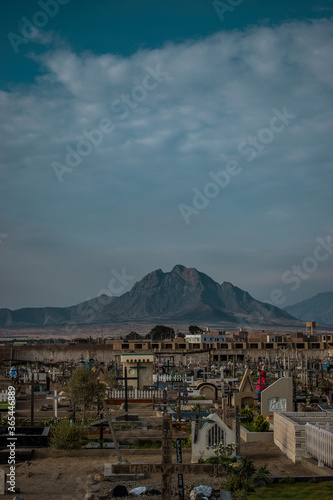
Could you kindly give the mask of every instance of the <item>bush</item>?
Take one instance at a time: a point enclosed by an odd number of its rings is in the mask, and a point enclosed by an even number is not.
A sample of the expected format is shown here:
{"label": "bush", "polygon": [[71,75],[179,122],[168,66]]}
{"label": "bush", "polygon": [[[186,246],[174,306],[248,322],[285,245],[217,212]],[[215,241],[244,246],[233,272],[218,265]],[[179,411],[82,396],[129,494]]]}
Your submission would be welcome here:
{"label": "bush", "polygon": [[231,475],[227,480],[222,482],[220,485],[220,489],[233,492],[233,493],[232,497],[235,498],[234,493],[235,492],[243,491],[247,491],[249,490],[249,486],[247,480],[244,479],[237,475]]}
{"label": "bush", "polygon": [[267,465],[263,465],[265,466],[258,467],[255,471],[252,476],[252,480],[253,482],[255,487],[262,487],[272,482],[272,479],[268,476],[270,476],[270,473],[268,469],[267,470]]}
{"label": "bush", "polygon": [[260,413],[256,419],[254,428],[255,432],[265,432],[269,431],[269,422],[265,420],[263,416]]}
{"label": "bush", "polygon": [[77,423],[73,424],[70,423],[69,420],[63,420],[58,423],[52,428],[51,433],[50,446],[55,449],[71,450],[75,449],[79,449],[81,446],[81,440],[85,437],[83,427]]}
{"label": "bush", "polygon": [[287,476],[285,477],[280,480],[279,479],[279,483],[284,484],[293,484],[295,482],[295,478],[291,476]]}
{"label": "bush", "polygon": [[248,417],[245,419],[246,418],[242,419],[242,420],[249,423],[253,421],[253,413],[250,409],[246,408],[245,408],[240,411],[240,415],[245,415]]}

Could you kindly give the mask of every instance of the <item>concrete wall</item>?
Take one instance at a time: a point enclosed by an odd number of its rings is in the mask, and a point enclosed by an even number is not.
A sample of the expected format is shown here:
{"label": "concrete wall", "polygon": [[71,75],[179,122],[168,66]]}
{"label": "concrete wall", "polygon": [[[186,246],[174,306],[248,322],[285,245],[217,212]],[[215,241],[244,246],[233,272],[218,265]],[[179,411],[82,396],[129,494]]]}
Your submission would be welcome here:
{"label": "concrete wall", "polygon": [[274,438],[274,433],[272,432],[251,432],[249,431],[241,425],[240,428],[240,433],[241,439],[245,442],[273,442]]}
{"label": "concrete wall", "polygon": [[333,422],[333,415],[329,412],[287,412],[283,413],[274,413],[274,443],[280,448],[283,453],[295,463],[300,463],[303,456],[306,456],[306,449],[305,424],[308,422],[314,424],[324,424],[327,422]]}

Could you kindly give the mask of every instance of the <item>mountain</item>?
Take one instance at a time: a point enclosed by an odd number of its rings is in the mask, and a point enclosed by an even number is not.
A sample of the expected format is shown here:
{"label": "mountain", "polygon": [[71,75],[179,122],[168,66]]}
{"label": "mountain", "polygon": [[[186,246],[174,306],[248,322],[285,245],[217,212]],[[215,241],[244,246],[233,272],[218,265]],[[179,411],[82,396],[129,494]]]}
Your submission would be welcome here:
{"label": "mountain", "polygon": [[159,322],[163,321],[200,322],[222,322],[245,325],[264,324],[290,324],[297,320],[282,309],[257,301],[246,292],[228,282],[219,284],[205,274],[198,271],[194,268],[187,268],[177,264],[170,272],[164,273],[161,269],[151,272],[133,286],[131,290],[118,297],[109,297],[105,295],[74,306],[63,308],[31,308],[16,310],[0,309],[0,326],[14,326],[57,325],[75,323],[109,323],[125,321],[146,321]]}
{"label": "mountain", "polygon": [[323,292],[325,293],[320,293],[315,296],[303,301],[290,306],[284,308],[287,312],[295,317],[300,319],[304,321],[315,321],[319,323],[333,324],[333,292]]}

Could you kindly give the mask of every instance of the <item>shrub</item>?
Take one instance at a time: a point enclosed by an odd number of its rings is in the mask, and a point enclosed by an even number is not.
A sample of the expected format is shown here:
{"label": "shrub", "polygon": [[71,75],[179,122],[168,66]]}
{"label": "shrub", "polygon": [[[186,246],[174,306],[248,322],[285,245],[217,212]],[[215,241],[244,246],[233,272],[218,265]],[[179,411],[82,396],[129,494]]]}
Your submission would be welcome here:
{"label": "shrub", "polygon": [[83,427],[77,423],[73,424],[70,423],[69,420],[62,420],[53,427],[51,433],[50,446],[55,449],[61,449],[66,450],[79,449],[81,446],[81,440],[83,439],[84,435]]}
{"label": "shrub", "polygon": [[265,486],[270,483],[271,483],[272,479],[269,477],[270,473],[268,469],[266,464],[265,466],[259,467],[256,469],[252,476],[252,480],[255,487],[258,487]]}
{"label": "shrub", "polygon": [[279,483],[284,484],[293,484],[295,482],[295,478],[291,476],[287,476],[279,480]]}
{"label": "shrub", "polygon": [[250,409],[246,408],[245,408],[240,411],[240,415],[245,415],[247,416],[246,420],[245,418],[242,420],[249,423],[253,421],[253,413]]}
{"label": "shrub", "polygon": [[260,413],[256,419],[254,429],[255,427],[255,432],[265,432],[269,431],[269,422],[265,420],[263,416]]}
{"label": "shrub", "polygon": [[234,496],[234,492],[243,491],[247,491],[249,490],[249,486],[246,480],[237,475],[233,474],[227,480],[222,482],[220,485],[220,489],[233,492],[232,498],[236,498]]}

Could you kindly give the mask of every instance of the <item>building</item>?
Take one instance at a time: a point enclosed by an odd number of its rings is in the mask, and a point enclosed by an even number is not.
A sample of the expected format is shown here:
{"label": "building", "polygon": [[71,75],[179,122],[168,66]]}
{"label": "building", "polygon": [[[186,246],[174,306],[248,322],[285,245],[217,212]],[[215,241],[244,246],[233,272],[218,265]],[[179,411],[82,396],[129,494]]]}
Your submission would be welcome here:
{"label": "building", "polygon": [[219,331],[211,331],[207,330],[207,331],[201,333],[193,334],[186,334],[185,339],[186,342],[191,343],[207,344],[208,343],[217,343],[217,344],[226,342],[226,337],[225,332]]}

